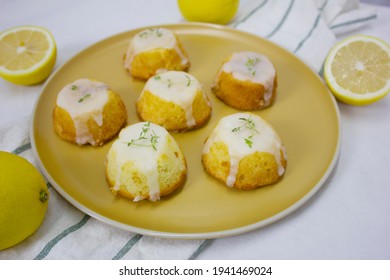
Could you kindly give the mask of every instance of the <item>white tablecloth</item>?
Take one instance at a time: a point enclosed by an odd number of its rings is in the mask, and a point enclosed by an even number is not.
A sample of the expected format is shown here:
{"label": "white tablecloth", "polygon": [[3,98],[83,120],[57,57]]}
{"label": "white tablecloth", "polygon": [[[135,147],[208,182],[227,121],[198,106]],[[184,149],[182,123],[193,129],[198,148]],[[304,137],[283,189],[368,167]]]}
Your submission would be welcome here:
{"label": "white tablecloth", "polygon": [[[142,238],[138,235],[128,235],[115,229],[103,230],[105,235],[110,231],[123,241],[123,247],[113,248],[111,253],[112,257],[123,258],[127,247],[134,246],[130,258],[181,258],[216,259],[390,259],[390,202],[390,151],[388,147],[390,136],[390,96],[381,101],[365,107],[355,107],[338,103],[341,115],[342,132],[341,153],[336,169],[320,191],[302,208],[280,221],[264,228],[238,236],[207,241],[186,242],[170,240],[164,248],[170,252],[164,254],[152,253],[159,245],[160,240],[151,238]],[[99,40],[124,31],[144,26],[183,22],[175,0],[165,1],[146,0],[140,1],[80,1],[76,0],[60,1],[12,1],[0,0],[0,30],[19,25],[37,25],[46,27],[54,34],[58,48],[57,68],[78,52]],[[42,88],[42,84],[28,87],[17,86],[0,79],[0,129],[20,122],[26,125],[25,119],[31,116],[34,103]],[[359,33],[377,36],[390,43],[390,6],[362,6],[376,9],[376,17],[359,29],[337,35],[336,40],[349,35]],[[100,223],[79,212],[79,220],[74,220],[74,225],[86,224],[93,228],[93,223]],[[52,243],[48,242],[39,255],[24,256],[24,258],[45,258]],[[236,25],[237,28],[255,32],[249,20]],[[18,253],[0,252],[0,258],[18,258]],[[73,256],[67,254],[67,258],[89,258],[81,252]],[[333,29],[349,27],[335,23]],[[104,235],[96,241],[105,242]],[[318,1],[323,6],[329,1]],[[242,6],[250,2],[242,0]],[[68,246],[76,246],[69,242]]]}

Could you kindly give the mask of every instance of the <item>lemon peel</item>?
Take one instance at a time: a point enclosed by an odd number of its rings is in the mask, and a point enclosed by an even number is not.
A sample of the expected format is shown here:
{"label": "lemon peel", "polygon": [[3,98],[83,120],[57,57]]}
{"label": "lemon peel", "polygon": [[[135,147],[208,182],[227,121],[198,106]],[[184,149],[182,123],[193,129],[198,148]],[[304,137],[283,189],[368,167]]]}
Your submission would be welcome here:
{"label": "lemon peel", "polygon": [[390,91],[390,48],[388,44],[379,38],[363,35],[353,35],[335,44],[329,52],[325,61],[324,68],[324,77],[328,86],[337,99],[345,103],[353,105],[366,105],[378,101],[387,95]]}
{"label": "lemon peel", "polygon": [[178,0],[179,9],[184,18],[189,21],[206,22],[210,23],[223,24],[227,24],[235,15],[238,9],[239,4],[239,0]]}
{"label": "lemon peel", "polygon": [[0,151],[0,199],[1,203],[0,220],[0,251],[13,246],[21,242],[34,233],[40,226],[45,216],[47,210],[49,198],[49,193],[44,178],[32,164],[22,157],[6,152]]}
{"label": "lemon peel", "polygon": [[6,80],[15,84],[24,85],[31,85],[39,83],[46,79],[50,74],[55,64],[56,60],[57,50],[55,40],[51,33],[46,28],[35,26],[18,26],[6,30],[0,33],[0,76]]}

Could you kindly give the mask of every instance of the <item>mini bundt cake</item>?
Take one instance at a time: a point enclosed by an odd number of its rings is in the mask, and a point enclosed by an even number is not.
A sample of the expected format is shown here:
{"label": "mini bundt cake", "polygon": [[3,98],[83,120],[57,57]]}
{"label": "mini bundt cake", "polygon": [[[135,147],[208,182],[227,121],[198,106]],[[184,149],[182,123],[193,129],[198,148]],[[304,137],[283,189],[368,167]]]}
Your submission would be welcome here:
{"label": "mini bundt cake", "polygon": [[282,177],[285,172],[287,161],[287,157],[285,149],[279,137],[272,127],[267,122],[257,115],[245,113],[232,114],[221,119],[205,142],[202,154],[202,162],[206,171],[211,175],[228,186],[238,189],[248,190],[275,183]]}
{"label": "mini bundt cake", "polygon": [[184,71],[188,69],[190,65],[189,59],[176,34],[170,30],[158,27],[144,30],[135,35],[132,39],[124,58],[124,67],[133,77],[146,80],[147,79],[158,73],[169,70],[177,70]]}
{"label": "mini bundt cake", "polygon": [[217,73],[212,89],[216,96],[230,106],[242,110],[258,110],[263,109],[273,104],[276,96],[277,82],[277,77],[275,68],[269,59],[264,55],[253,52],[239,52],[231,54],[224,62]]}
{"label": "mini bundt cake", "polygon": [[79,79],[65,86],[58,94],[55,107],[53,113],[53,119],[54,129],[57,135],[64,140],[80,145],[89,144],[95,146],[102,145],[117,135],[126,122],[127,118],[126,108],[120,96],[111,89],[106,84],[96,80],[84,79]]}
{"label": "mini bundt cake", "polygon": [[151,201],[157,201],[161,197],[169,194],[184,184],[186,178],[187,170],[185,157],[177,143],[165,128],[149,122],[141,122],[129,126],[121,130],[119,135],[119,139],[115,140],[107,154],[106,171],[106,177],[112,192],[136,201],[147,199]]}
{"label": "mini bundt cake", "polygon": [[209,119],[212,111],[210,101],[203,91],[200,84],[194,76],[182,71],[168,71],[152,77],[147,82],[137,101],[136,105],[139,116],[145,121],[150,121],[165,127],[167,130],[176,132],[190,130],[201,126]]}

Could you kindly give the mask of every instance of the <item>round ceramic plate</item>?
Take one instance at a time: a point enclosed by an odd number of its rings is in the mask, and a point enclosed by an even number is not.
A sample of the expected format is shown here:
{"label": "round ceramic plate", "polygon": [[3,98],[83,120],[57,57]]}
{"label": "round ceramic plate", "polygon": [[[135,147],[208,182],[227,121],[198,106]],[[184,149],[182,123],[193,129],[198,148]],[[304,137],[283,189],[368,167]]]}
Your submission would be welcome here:
{"label": "round ceramic plate", "polygon": [[[32,146],[43,173],[56,190],[67,200],[82,211],[102,221],[127,230],[150,236],[174,238],[215,238],[238,234],[262,227],[283,217],[297,209],[318,191],[334,167],[338,156],[340,132],[338,110],[334,99],[317,75],[296,57],[282,48],[264,39],[230,28],[205,24],[180,24],[161,26],[170,29],[177,34],[191,61],[189,72],[199,80],[212,103],[213,110],[211,119],[205,126],[197,130],[173,135],[183,150],[188,164],[188,176],[184,187],[157,202],[141,201],[136,203],[124,198],[116,197],[110,192],[105,175],[105,160],[112,141],[101,147],[79,146],[65,142],[53,132],[52,115],[58,92],[67,84],[79,78],[91,78],[103,81],[120,94],[126,105],[128,114],[128,125],[140,121],[135,110],[135,103],[145,83],[129,76],[123,68],[123,56],[132,37],[143,29],[132,30],[103,40],[82,51],[58,69],[46,83],[35,107],[31,133]],[[267,55],[276,67],[278,78],[277,98],[273,106],[255,113],[267,120],[276,130],[284,143],[288,154],[288,162],[285,176],[276,184],[249,191],[239,191],[231,189],[213,179],[202,169],[201,152],[204,141],[221,117],[238,112],[224,104],[213,95],[210,89],[221,62],[230,54],[238,51],[254,51]]]}

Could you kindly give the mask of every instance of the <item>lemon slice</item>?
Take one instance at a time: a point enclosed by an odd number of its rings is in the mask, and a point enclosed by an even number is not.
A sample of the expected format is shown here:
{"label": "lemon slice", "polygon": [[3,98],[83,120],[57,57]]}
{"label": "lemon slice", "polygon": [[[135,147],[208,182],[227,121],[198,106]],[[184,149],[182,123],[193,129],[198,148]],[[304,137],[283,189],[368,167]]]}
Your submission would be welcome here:
{"label": "lemon slice", "polygon": [[22,26],[20,27],[15,27],[4,31],[0,33],[0,76],[6,80],[16,84],[27,85],[36,84],[47,78],[54,66],[56,59],[56,45],[53,37],[48,30],[41,27],[31,26]]}
{"label": "lemon slice", "polygon": [[336,44],[330,51],[326,59],[324,67],[324,76],[327,84],[337,99],[348,104],[357,105],[365,105],[376,101],[384,97],[390,90],[390,47],[386,42],[374,37],[362,35],[355,35],[347,38]]}

